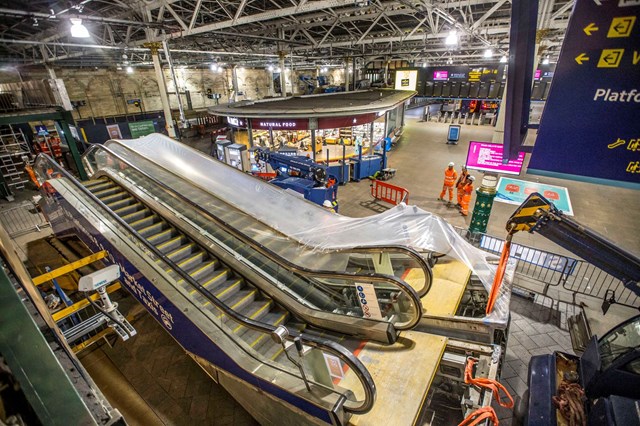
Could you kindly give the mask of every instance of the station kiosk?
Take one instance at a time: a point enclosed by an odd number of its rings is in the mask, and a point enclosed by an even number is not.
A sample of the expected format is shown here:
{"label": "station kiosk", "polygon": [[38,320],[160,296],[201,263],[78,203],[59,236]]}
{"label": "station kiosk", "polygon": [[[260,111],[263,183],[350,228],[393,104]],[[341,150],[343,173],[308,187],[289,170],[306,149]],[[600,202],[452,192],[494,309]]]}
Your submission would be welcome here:
{"label": "station kiosk", "polygon": [[233,167],[245,172],[249,172],[250,170],[249,154],[245,145],[239,144],[228,144],[224,148],[226,163]]}
{"label": "station kiosk", "polygon": [[224,163],[228,163],[227,151],[226,147],[227,147],[233,144],[234,143],[226,139],[222,139],[220,140],[216,140],[215,145],[216,143],[216,158],[220,161]]}

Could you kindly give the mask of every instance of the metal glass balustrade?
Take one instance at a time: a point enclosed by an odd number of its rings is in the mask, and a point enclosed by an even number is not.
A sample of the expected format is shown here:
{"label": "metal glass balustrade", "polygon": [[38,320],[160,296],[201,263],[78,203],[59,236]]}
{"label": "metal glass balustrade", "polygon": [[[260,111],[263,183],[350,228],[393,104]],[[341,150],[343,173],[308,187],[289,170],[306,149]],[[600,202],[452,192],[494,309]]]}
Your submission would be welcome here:
{"label": "metal glass balustrade", "polygon": [[[189,237],[178,228],[165,221],[131,195],[113,180],[103,178],[90,181],[83,185],[46,155],[39,155],[33,168],[46,189],[55,189],[56,196],[72,200],[75,206],[96,207],[110,220],[105,226],[116,225],[119,231],[147,256],[150,264],[165,276],[170,283],[213,323],[237,344],[237,348],[260,365],[268,365],[278,372],[280,384],[313,402],[331,409],[337,405],[352,413],[364,413],[370,410],[374,402],[376,392],[373,380],[363,364],[345,347],[314,332],[310,334],[285,310],[241,276],[204,250],[184,240]],[[337,380],[322,368],[317,368],[317,361],[328,357],[337,360],[341,370],[345,371],[345,380]],[[286,325],[290,334],[283,336],[284,344],[276,343],[272,336],[279,325]],[[246,367],[256,375],[267,374],[263,369]],[[296,349],[306,354],[295,362]],[[302,348],[296,348],[295,341],[299,337]],[[153,223],[146,222],[148,213]],[[241,364],[243,357],[234,357]],[[175,245],[187,242],[187,247]]]}
{"label": "metal glass balustrade", "polygon": [[[85,163],[94,175],[102,174],[125,180],[126,186],[135,187],[144,192],[151,186],[149,180],[154,180],[153,188],[164,187],[164,191],[154,190],[152,196],[162,200],[162,204],[171,208],[171,214],[185,218],[198,227],[198,233],[224,246],[231,247],[234,252],[272,278],[274,285],[296,300],[315,310],[348,316],[331,325],[325,318],[320,322],[308,317],[303,318],[314,325],[368,338],[378,339],[371,330],[362,329],[354,331],[345,327],[357,318],[366,319],[365,314],[357,296],[356,284],[373,284],[380,305],[381,317],[378,321],[388,321],[397,329],[410,328],[418,322],[421,314],[421,306],[416,294],[406,283],[392,275],[383,275],[372,272],[346,271],[339,273],[328,270],[312,270],[298,266],[274,253],[269,242],[299,246],[296,242],[283,238],[267,239],[266,235],[277,233],[249,216],[228,206],[187,182],[182,182],[175,176],[167,173],[161,167],[139,158],[134,166],[125,161],[105,147],[93,147],[84,157]],[[128,220],[135,220],[135,226],[143,228],[145,233],[156,231],[165,233],[153,238],[164,238],[171,234],[157,217],[141,208],[125,206]],[[175,236],[166,243],[168,247],[177,248],[176,256],[191,255],[192,248]],[[331,263],[333,253],[309,252],[320,265]],[[105,188],[102,195],[112,197],[114,202],[126,195],[119,191]],[[231,221],[232,225],[209,213],[213,208]],[[255,234],[248,231],[252,220],[261,226]],[[162,175],[162,184],[147,174]],[[248,237],[245,232],[256,238],[258,242]],[[373,327],[362,323],[360,327]],[[146,171],[141,170],[141,162]],[[201,260],[193,260],[199,264]]]}

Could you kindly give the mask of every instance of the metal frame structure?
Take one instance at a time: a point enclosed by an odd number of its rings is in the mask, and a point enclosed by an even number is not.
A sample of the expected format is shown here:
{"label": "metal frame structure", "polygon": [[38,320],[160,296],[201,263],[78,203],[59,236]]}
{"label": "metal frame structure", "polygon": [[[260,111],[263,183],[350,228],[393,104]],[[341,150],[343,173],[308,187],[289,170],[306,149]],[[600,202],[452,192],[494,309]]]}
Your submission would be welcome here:
{"label": "metal frame structure", "polygon": [[[508,51],[511,1],[506,0],[429,1],[385,0],[244,0],[240,1],[218,0],[119,0],[111,2],[80,0],[69,2],[47,2],[20,0],[12,3],[13,8],[0,8],[0,61],[17,65],[54,63],[59,66],[145,66],[151,64],[151,55],[143,43],[167,41],[175,64],[189,66],[208,65],[212,62],[263,67],[283,56],[296,67],[343,66],[347,58],[363,58],[364,63],[373,60],[404,60],[417,64],[438,64],[453,58],[456,62],[479,64],[497,60],[484,57],[484,50],[491,47],[498,56]],[[545,0],[540,3],[538,18],[539,37],[544,53],[556,57],[574,0]],[[70,38],[70,18],[80,18],[91,34],[91,39]],[[456,30],[461,40],[457,46],[445,45],[445,39],[451,30]]]}

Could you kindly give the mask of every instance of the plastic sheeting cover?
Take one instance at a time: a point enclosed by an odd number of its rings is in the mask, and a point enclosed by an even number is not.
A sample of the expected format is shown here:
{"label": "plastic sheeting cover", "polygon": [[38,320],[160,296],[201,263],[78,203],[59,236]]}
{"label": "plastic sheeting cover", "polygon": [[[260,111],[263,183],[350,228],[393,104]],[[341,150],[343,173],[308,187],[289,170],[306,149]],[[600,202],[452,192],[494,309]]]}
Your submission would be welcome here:
{"label": "plastic sheeting cover", "polygon": [[[179,176],[188,180],[247,213],[278,231],[317,250],[326,251],[348,248],[387,245],[403,245],[419,251],[430,251],[446,254],[463,262],[478,276],[487,291],[491,288],[496,267],[489,263],[489,259],[496,260],[494,256],[474,247],[458,234],[452,226],[442,218],[416,206],[398,205],[383,213],[363,218],[353,218],[333,213],[319,206],[224,164],[194,149],[161,134],[152,134],[138,139],[109,141],[104,144],[116,153],[124,153],[121,144]],[[510,286],[503,286],[493,312],[483,319],[489,323],[506,323],[508,317],[510,297]]]}

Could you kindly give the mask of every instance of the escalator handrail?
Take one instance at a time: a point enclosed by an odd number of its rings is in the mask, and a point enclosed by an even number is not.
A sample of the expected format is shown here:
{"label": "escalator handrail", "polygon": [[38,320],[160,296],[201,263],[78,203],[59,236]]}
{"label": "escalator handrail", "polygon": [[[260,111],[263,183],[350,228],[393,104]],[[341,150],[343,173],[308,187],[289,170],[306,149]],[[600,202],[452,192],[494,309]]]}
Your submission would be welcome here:
{"label": "escalator handrail", "polygon": [[[417,292],[419,298],[423,297],[427,294],[431,287],[433,279],[433,274],[429,264],[419,252],[409,247],[398,245],[373,245],[365,247],[361,246],[353,248],[346,248],[324,249],[325,252],[346,253],[355,251],[367,253],[371,252],[388,251],[401,253],[413,258],[420,266],[424,272],[426,282],[424,288]],[[114,155],[122,161],[128,163],[107,147],[103,145],[91,144],[91,146],[83,156],[84,158],[93,148],[103,148]],[[115,138],[109,141],[117,145],[138,156],[142,155]],[[170,170],[158,163],[147,158],[145,159],[168,173],[178,176],[174,172]],[[218,197],[192,181],[188,180],[191,184],[218,199]],[[193,150],[199,155],[203,155],[202,153],[186,145],[186,148]],[[272,227],[256,218],[253,218],[257,221],[272,229]],[[298,241],[299,244],[306,245],[299,241]],[[238,170],[231,168],[235,171]],[[279,231],[273,231],[280,233]]]}
{"label": "escalator handrail", "polygon": [[[277,327],[270,324],[260,322],[249,318],[233,310],[214,296],[170,259],[143,237],[125,221],[114,213],[98,198],[68,172],[64,169],[47,154],[41,153],[36,158],[34,165],[43,157],[48,163],[48,167],[53,166],[57,172],[74,184],[82,193],[108,213],[115,222],[136,238],[149,250],[168,265],[183,279],[195,288],[209,301],[226,315],[246,327],[264,333],[272,333]],[[299,337],[305,344],[336,355],[353,370],[363,387],[365,394],[364,402],[358,407],[351,407],[343,406],[344,410],[357,414],[364,414],[372,409],[376,396],[376,387],[372,377],[362,362],[343,346],[333,341],[290,329],[287,339],[293,343],[295,337]]]}
{"label": "escalator handrail", "polygon": [[[355,273],[313,270],[293,263],[274,252],[267,247],[253,240],[226,222],[179,193],[124,159],[108,148],[101,145],[92,144],[85,156],[95,149],[102,149],[119,160],[125,163],[134,170],[173,196],[209,218],[231,234],[252,248],[284,268],[312,279],[309,275],[332,279],[342,279],[355,280],[359,278],[386,283],[392,282],[400,291],[404,291],[412,301],[417,313],[412,321],[400,327],[394,324],[395,328],[399,330],[411,329],[418,324],[422,316],[422,304],[419,296],[413,287],[395,276],[383,274],[359,274]],[[160,165],[154,164],[171,174],[175,174]]]}

